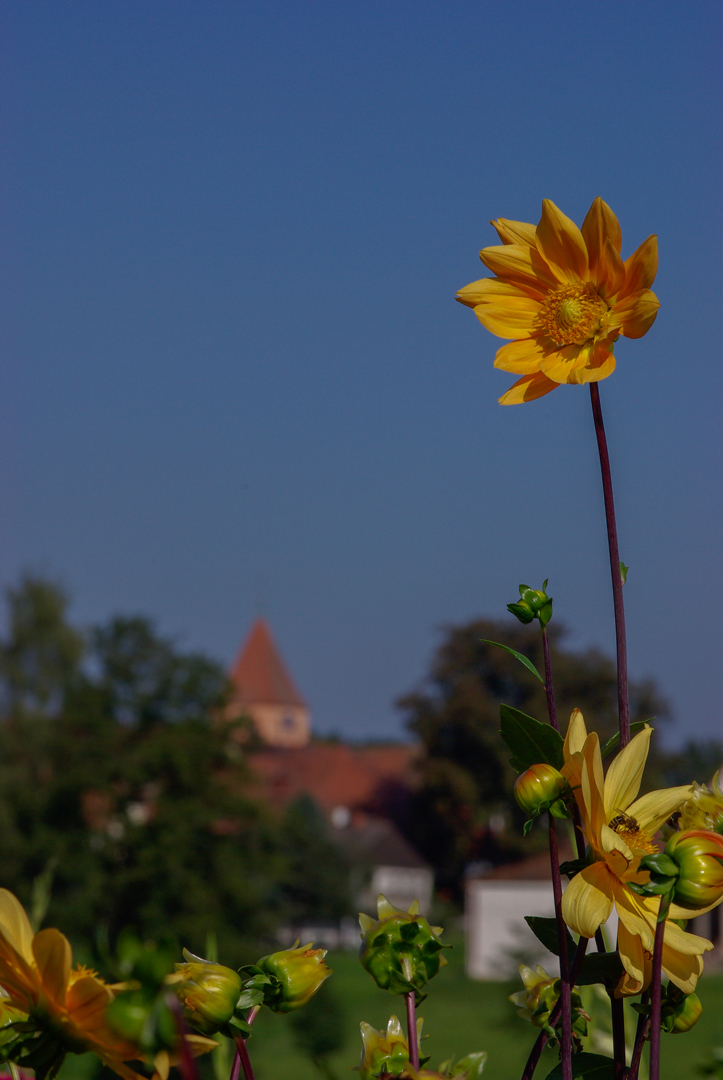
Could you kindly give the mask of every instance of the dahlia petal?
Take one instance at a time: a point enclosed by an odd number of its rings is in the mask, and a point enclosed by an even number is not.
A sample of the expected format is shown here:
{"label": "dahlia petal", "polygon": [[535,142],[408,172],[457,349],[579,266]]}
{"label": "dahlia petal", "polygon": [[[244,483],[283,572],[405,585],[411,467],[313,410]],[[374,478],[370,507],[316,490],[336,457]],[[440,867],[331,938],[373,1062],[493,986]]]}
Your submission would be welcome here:
{"label": "dahlia petal", "polygon": [[590,357],[587,364],[573,370],[568,381],[572,384],[577,384],[581,385],[601,380],[612,374],[616,366],[615,356],[606,344],[597,347]]}
{"label": "dahlia petal", "polygon": [[621,333],[628,338],[635,339],[642,337],[650,328],[655,320],[660,305],[656,295],[647,288],[627,296],[617,302],[612,309],[610,323],[611,328],[621,328]]}
{"label": "dahlia petal", "polygon": [[491,272],[506,280],[522,285],[533,290],[542,298],[550,288],[554,288],[559,284],[555,276],[537,250],[526,245],[518,244],[508,244],[488,247],[480,251],[480,259]]}
{"label": "dahlia petal", "polygon": [[692,785],[653,791],[636,800],[628,807],[627,812],[634,817],[641,827],[649,836],[653,836],[661,826],[686,800],[692,792]]}
{"label": "dahlia petal", "polygon": [[576,708],[571,714],[564,743],[564,754],[565,758],[574,753],[581,752],[587,737],[587,732],[582,712]]}
{"label": "dahlia petal", "polygon": [[533,248],[536,248],[536,227],[531,224],[500,218],[490,222],[497,232],[503,244],[525,244]]}
{"label": "dahlia petal", "polygon": [[644,289],[649,289],[654,282],[658,266],[658,255],[657,236],[651,234],[624,263],[626,273],[624,284],[619,294],[620,298]]}
{"label": "dahlia petal", "polygon": [[641,938],[637,935],[630,932],[623,923],[619,921],[617,946],[621,961],[625,969],[628,979],[624,980],[624,987],[620,987],[623,995],[635,994],[640,993],[646,983],[650,980],[652,965],[650,955],[644,950]]}
{"label": "dahlia petal", "polygon": [[586,740],[582,751],[584,760],[581,775],[581,795],[583,819],[589,827],[586,831],[591,842],[596,842],[606,821],[603,796],[604,786],[604,776],[598,734],[591,731]]}
{"label": "dahlia petal", "polygon": [[562,913],[564,921],[574,932],[588,938],[593,937],[599,926],[608,919],[613,907],[613,894],[612,875],[604,862],[594,862],[575,876],[565,890],[562,897]]}
{"label": "dahlia petal", "polygon": [[601,296],[607,298],[615,296],[623,286],[625,278],[625,267],[620,255],[615,249],[608,239],[606,238],[598,270],[598,280],[597,289]]}
{"label": "dahlia petal", "polygon": [[700,936],[684,930],[668,919],[666,921],[664,943],[669,947],[682,955],[698,955],[713,949],[712,942]]}
{"label": "dahlia petal", "polygon": [[546,354],[545,347],[543,343],[545,339],[531,338],[525,338],[510,342],[499,349],[496,354],[494,364],[496,368],[515,374],[529,374],[539,370],[539,364]]}
{"label": "dahlia petal", "polygon": [[530,338],[537,324],[539,312],[539,305],[534,301],[528,298],[518,300],[509,298],[505,303],[491,304],[485,303],[475,306],[474,311],[483,326],[497,336],[515,339]]}
{"label": "dahlia petal", "polygon": [[41,931],[35,936],[32,944],[33,952],[45,991],[50,999],[62,1006],[65,1004],[66,989],[72,961],[71,947],[66,937],[56,929],[49,928]]}
{"label": "dahlia petal", "polygon": [[654,944],[654,927],[659,905],[657,899],[653,901],[647,901],[635,895],[621,882],[616,882],[614,892],[615,905],[618,915],[620,924],[624,925],[629,932],[641,938],[643,948],[652,955]]}
{"label": "dahlia petal", "polygon": [[590,347],[583,345],[573,344],[559,348],[541,360],[539,366],[547,377],[558,383],[567,383],[572,381],[571,374],[577,368],[585,366]]}
{"label": "dahlia petal", "polygon": [[557,388],[558,384],[549,379],[539,371],[533,374],[525,375],[520,379],[499,399],[499,403],[503,405],[510,405],[523,403],[537,399]]}
{"label": "dahlia petal", "polygon": [[555,275],[560,283],[572,283],[587,280],[589,272],[587,248],[580,229],[550,200],[544,199],[542,205],[542,215],[536,231],[536,242],[538,250]]}
{"label": "dahlia petal", "polygon": [[459,302],[473,308],[482,303],[498,302],[504,298],[517,298],[528,299],[528,294],[519,285],[493,278],[486,278],[471,283],[459,290],[455,297]]}
{"label": "dahlia petal", "polygon": [[661,967],[665,976],[685,994],[693,993],[704,967],[702,957],[698,955],[692,956],[682,955],[664,948]]}
{"label": "dahlia petal", "polygon": [[605,778],[604,793],[605,813],[608,820],[619,812],[625,811],[637,796],[649,750],[652,729],[646,725],[614,759]]}
{"label": "dahlia petal", "polygon": [[0,889],[0,931],[7,941],[22,957],[29,964],[33,964],[33,956],[32,947],[33,933],[30,923],[23,907],[14,895],[6,889]]}
{"label": "dahlia petal", "polygon": [[580,229],[588,251],[590,279],[595,285],[601,296],[613,295],[621,288],[624,281],[625,272],[620,253],[622,242],[622,235],[619,221],[611,209],[601,198],[597,197],[590,208]]}

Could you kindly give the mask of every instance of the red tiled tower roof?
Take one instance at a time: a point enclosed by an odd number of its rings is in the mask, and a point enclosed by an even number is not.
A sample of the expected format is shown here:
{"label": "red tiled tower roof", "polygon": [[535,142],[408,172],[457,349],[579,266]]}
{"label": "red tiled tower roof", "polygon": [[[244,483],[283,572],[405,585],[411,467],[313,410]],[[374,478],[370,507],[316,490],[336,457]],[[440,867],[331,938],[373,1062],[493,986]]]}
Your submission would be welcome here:
{"label": "red tiled tower roof", "polygon": [[253,626],[230,671],[230,679],[236,692],[235,696],[243,703],[306,707],[304,703],[283,661],[267,624],[263,619],[257,619]]}

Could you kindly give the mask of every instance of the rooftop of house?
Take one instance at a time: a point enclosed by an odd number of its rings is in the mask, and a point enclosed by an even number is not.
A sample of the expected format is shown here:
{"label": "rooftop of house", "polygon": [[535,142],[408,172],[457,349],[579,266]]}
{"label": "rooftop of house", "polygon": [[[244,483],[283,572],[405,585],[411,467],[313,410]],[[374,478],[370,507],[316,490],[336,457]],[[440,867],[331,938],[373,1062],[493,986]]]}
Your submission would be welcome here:
{"label": "rooftop of house", "polygon": [[306,707],[304,702],[282,658],[266,621],[258,618],[253,625],[229,673],[236,699],[246,704],[265,704]]}

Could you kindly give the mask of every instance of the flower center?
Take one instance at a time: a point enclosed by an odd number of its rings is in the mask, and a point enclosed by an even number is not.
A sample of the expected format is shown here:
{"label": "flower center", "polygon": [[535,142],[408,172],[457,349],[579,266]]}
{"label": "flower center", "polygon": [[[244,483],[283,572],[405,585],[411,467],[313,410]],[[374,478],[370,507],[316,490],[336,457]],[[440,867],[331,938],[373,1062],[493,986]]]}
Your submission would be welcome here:
{"label": "flower center", "polygon": [[632,850],[643,851],[652,854],[659,852],[659,847],[653,843],[650,837],[643,831],[635,818],[622,812],[618,812],[609,823],[609,827],[618,834]]}
{"label": "flower center", "polygon": [[560,287],[548,295],[540,314],[541,330],[559,346],[573,344],[582,344],[594,337],[601,326],[603,318],[608,313],[608,307],[589,282]]}

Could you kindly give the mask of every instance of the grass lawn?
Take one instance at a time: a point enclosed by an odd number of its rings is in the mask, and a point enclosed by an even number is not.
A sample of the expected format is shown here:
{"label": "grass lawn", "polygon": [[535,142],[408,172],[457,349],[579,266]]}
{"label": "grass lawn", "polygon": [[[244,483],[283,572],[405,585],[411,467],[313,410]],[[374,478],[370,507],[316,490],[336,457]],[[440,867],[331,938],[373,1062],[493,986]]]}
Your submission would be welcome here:
{"label": "grass lawn", "polygon": [[[489,1057],[485,1073],[492,1080],[518,1080],[536,1035],[532,1026],[520,1019],[506,997],[520,985],[474,982],[464,976],[462,943],[454,951],[446,954],[450,962],[432,984],[430,995],[420,1008],[429,1037],[424,1044],[424,1052],[431,1055],[430,1068],[456,1053],[458,1057],[474,1050],[487,1049]],[[330,1063],[339,1080],[349,1076],[349,1068],[358,1065],[361,1047],[359,1020],[364,1020],[381,1029],[393,1011],[402,1018],[402,1000],[378,990],[353,953],[337,953],[326,957],[335,974],[327,983],[345,1009],[345,1043],[343,1051],[333,1056]],[[663,1077],[667,1080],[692,1080],[697,1074],[696,1066],[713,1046],[723,1044],[723,975],[710,975],[702,978],[698,991],[705,1010],[695,1030],[683,1036],[663,1036]],[[295,1047],[287,1018],[263,1012],[249,1045],[257,1080],[319,1080],[320,1074]],[[545,1050],[536,1075],[543,1079],[556,1063],[556,1054]]]}

